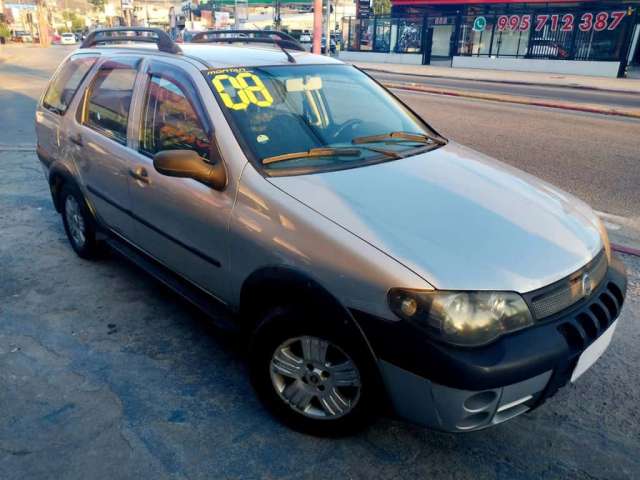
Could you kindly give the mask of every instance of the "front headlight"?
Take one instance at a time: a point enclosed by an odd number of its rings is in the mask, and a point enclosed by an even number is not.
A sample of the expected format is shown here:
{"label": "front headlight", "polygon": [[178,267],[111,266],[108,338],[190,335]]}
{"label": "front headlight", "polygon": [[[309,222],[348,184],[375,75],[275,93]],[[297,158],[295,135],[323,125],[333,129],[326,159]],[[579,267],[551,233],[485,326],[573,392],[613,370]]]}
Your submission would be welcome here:
{"label": "front headlight", "polygon": [[528,308],[521,296],[513,292],[420,291],[401,289],[391,289],[388,297],[390,308],[401,318],[415,323],[424,329],[433,337],[451,344],[461,346],[479,346],[489,343],[506,333],[513,332],[532,325],[534,321]]}

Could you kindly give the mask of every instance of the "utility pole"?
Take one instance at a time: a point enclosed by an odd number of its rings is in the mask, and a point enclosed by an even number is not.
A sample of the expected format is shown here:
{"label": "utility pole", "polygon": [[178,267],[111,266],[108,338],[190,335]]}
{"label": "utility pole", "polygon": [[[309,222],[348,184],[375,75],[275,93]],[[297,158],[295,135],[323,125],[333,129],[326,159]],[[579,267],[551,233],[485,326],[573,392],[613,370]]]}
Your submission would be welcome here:
{"label": "utility pole", "polygon": [[238,30],[240,27],[240,23],[238,13],[238,0],[235,0],[234,5],[234,29]]}
{"label": "utility pole", "polygon": [[325,42],[325,54],[330,57],[330,37],[331,27],[330,16],[331,4],[331,0],[327,0],[325,16],[326,41]]}
{"label": "utility pole", "polygon": [[280,30],[281,28],[281,5],[280,0],[275,0],[274,17],[274,29],[276,30]]}
{"label": "utility pole", "polygon": [[49,30],[48,21],[48,10],[44,0],[36,0],[37,17],[39,37],[39,43],[41,47],[46,47],[50,46]]}
{"label": "utility pole", "polygon": [[320,54],[321,52],[322,21],[322,0],[314,0],[314,11],[313,34],[313,46],[312,50],[314,54]]}

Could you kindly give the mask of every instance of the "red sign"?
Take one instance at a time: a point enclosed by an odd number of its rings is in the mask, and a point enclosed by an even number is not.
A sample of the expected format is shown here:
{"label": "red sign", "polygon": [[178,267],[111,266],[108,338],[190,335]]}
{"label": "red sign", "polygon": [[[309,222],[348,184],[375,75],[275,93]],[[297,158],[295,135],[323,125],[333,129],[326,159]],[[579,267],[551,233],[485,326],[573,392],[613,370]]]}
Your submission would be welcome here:
{"label": "red sign", "polygon": [[[503,3],[529,3],[527,4],[536,3],[566,3],[566,0],[391,0],[393,5],[440,5],[463,4],[470,4]],[[596,0],[582,0],[582,3],[590,2]]]}
{"label": "red sign", "polygon": [[[590,12],[581,15],[577,26],[580,31],[587,32],[593,29],[594,31],[615,30],[620,24],[626,15],[626,11],[618,11],[608,12],[604,11],[595,14]],[[544,30],[546,26],[549,26],[551,31],[573,32],[576,21],[575,14],[569,13],[564,14],[539,14],[535,16],[535,22],[534,27],[536,32]],[[502,15],[497,18],[496,25],[498,31],[502,32],[507,30],[516,31],[528,31],[531,26],[532,20],[532,15],[527,14],[525,15]]]}

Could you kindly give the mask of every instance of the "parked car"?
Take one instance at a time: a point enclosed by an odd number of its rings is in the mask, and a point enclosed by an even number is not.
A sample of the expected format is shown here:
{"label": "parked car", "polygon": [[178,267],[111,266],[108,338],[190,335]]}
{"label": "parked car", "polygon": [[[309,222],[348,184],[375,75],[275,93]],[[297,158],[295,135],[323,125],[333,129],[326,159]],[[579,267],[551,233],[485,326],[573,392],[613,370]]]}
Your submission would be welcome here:
{"label": "parked car", "polygon": [[76,37],[74,33],[62,33],[60,37],[60,43],[63,45],[72,45],[77,43]]}
{"label": "parked car", "polygon": [[162,30],[132,29],[155,38],[159,51],[125,44],[101,49],[97,44],[134,40],[119,29],[91,33],[79,52],[71,53],[54,75],[36,110],[37,152],[72,249],[83,259],[96,259],[104,242],[206,312],[220,325],[244,332],[250,340],[249,371],[258,395],[271,412],[292,427],[309,433],[334,435],[362,428],[386,405],[402,417],[430,427],[457,433],[493,426],[538,407],[558,389],[578,379],[608,349],[627,290],[623,264],[612,254],[605,227],[587,204],[541,180],[443,137],[394,95],[362,72],[331,57],[311,55],[294,43],[276,45],[268,38],[176,46]]}
{"label": "parked car", "polygon": [[28,32],[24,31],[15,31],[11,39],[13,42],[22,43],[32,43],[33,39],[32,35]]}
{"label": "parked car", "polygon": [[[306,51],[312,51],[313,41],[312,34],[308,33],[304,33],[300,35],[299,41],[301,45],[302,44]],[[337,45],[334,37],[332,34],[330,42],[330,53],[335,54],[337,50]],[[326,53],[326,36],[322,36],[321,41],[321,53],[324,54]]]}
{"label": "parked car", "polygon": [[312,35],[309,33],[302,33],[300,36],[299,41],[301,45],[306,49],[304,50],[311,52],[312,50]]}

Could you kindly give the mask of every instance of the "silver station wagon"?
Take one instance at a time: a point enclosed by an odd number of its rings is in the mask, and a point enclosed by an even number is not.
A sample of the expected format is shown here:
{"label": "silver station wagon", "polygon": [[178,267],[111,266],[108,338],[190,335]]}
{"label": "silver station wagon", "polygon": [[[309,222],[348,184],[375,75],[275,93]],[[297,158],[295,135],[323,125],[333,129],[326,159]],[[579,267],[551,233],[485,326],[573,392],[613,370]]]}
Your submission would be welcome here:
{"label": "silver station wagon", "polygon": [[105,243],[201,308],[222,326],[245,332],[250,340],[249,364],[252,384],[268,409],[293,428],[322,436],[352,433],[384,410],[431,428],[456,432],[477,430],[500,423],[540,406],[561,387],[582,375],[609,346],[624,300],[627,279],[622,264],[612,256],[604,226],[588,205],[540,180],[444,138],[392,94],[360,70],[328,57],[309,54],[293,39],[279,32],[214,31],[195,34],[192,43],[176,46],[164,32],[138,27],[94,31],[60,66],[36,109],[37,151],[72,248],[83,258],[95,257]]}

